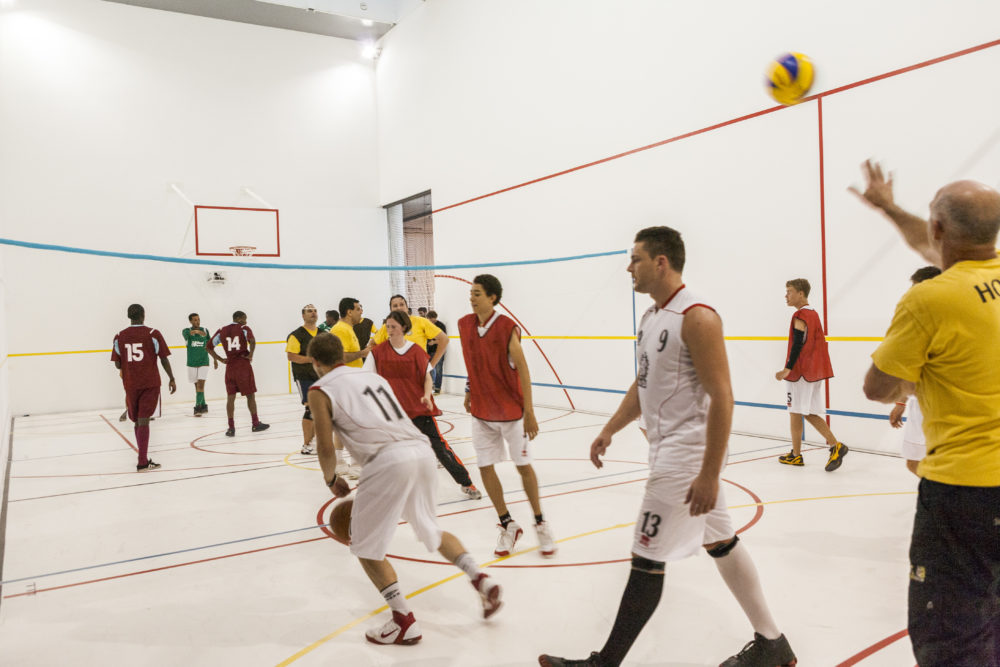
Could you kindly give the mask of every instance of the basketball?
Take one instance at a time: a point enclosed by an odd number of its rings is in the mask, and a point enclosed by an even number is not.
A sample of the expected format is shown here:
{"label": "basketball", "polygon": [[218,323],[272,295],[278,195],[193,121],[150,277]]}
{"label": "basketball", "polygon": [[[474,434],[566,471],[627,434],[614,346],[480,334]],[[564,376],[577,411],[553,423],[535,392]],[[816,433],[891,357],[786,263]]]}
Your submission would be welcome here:
{"label": "basketball", "polygon": [[797,104],[809,91],[813,83],[814,73],[812,62],[804,54],[791,52],[777,57],[769,66],[766,79],[766,84],[771,95],[775,100],[784,105],[790,105]]}
{"label": "basketball", "polygon": [[330,515],[330,528],[336,539],[346,544],[350,544],[351,528],[351,516],[353,505],[353,500],[345,500],[345,501],[335,504]]}

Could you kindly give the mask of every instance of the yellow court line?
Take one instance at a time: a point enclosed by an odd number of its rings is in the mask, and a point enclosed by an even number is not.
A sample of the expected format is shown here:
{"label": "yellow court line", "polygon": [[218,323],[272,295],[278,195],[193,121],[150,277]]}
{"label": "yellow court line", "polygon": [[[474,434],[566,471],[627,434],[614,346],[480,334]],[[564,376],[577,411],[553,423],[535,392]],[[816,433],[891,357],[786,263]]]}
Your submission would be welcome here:
{"label": "yellow court line", "polygon": [[299,452],[292,452],[287,455],[284,459],[284,463],[290,467],[297,468],[302,470],[315,471],[320,471],[322,468],[313,468],[305,466],[300,465],[289,460],[289,458],[295,455]]}
{"label": "yellow court line", "polygon": [[[275,667],[285,667],[331,640],[363,622],[374,617],[388,609],[388,605],[384,605],[354,620],[307,646],[281,662]],[[865,493],[778,500],[730,506],[726,509],[739,509],[767,505],[833,499],[909,495],[916,495],[916,491],[899,492]],[[635,525],[635,522],[628,522],[599,529],[556,540],[557,544]],[[409,599],[463,576],[461,571],[446,578],[430,584],[404,596]],[[538,547],[532,547],[501,558],[495,559],[479,566],[483,568],[522,555],[537,551]]]}
{"label": "yellow court line", "polygon": [[[544,340],[623,340],[632,341],[636,340],[636,336],[524,336],[523,339]],[[110,353],[112,349],[98,349],[94,350],[78,350],[43,352],[9,353],[8,357],[22,357],[75,354]],[[868,336],[827,336],[826,341],[831,342],[881,342],[884,337]],[[725,336],[726,341],[786,341],[788,337],[782,336]],[[258,341],[257,345],[285,344],[287,341]],[[185,345],[169,346],[171,350],[185,349]],[[290,376],[289,378],[289,393],[292,393]],[[460,339],[460,336],[454,335],[449,339]]]}

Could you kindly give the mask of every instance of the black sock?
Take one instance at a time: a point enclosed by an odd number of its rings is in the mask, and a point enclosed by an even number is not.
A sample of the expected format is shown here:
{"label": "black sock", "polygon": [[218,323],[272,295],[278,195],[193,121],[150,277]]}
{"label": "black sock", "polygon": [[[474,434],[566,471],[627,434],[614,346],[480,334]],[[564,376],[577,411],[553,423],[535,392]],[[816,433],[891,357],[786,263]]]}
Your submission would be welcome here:
{"label": "black sock", "polygon": [[499,521],[502,527],[506,530],[507,525],[513,520],[508,512],[503,515],[499,517]]}
{"label": "black sock", "polygon": [[535,517],[536,524],[539,524],[543,522],[543,515],[541,514],[536,514]]}
{"label": "black sock", "polygon": [[[655,611],[661,596],[664,578],[663,569],[664,565],[646,559],[633,557],[631,573],[623,595],[615,622],[607,642],[600,652],[602,665],[613,667],[620,665],[644,626]],[[657,569],[659,573],[649,572]]]}

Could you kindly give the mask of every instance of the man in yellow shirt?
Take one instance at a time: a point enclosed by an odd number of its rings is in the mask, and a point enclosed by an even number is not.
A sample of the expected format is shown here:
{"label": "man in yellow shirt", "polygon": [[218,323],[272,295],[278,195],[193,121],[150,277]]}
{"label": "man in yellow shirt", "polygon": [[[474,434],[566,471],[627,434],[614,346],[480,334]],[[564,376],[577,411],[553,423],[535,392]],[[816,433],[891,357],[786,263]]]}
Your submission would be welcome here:
{"label": "man in yellow shirt", "polygon": [[[436,350],[431,358],[430,363],[431,368],[435,368],[442,357],[449,342],[447,334],[429,320],[419,316],[410,316],[412,329],[404,338],[418,345],[427,352],[427,341],[433,341],[437,346]],[[409,308],[405,297],[397,294],[390,298],[390,310],[409,313]],[[388,339],[388,333],[384,323],[375,335],[374,341],[377,345]]]}
{"label": "man in yellow shirt", "polygon": [[364,359],[372,349],[372,341],[362,350],[353,327],[363,319],[363,307],[356,298],[346,297],[340,300],[339,304],[340,320],[330,329],[330,333],[337,336],[341,340],[344,350],[344,365],[359,368],[363,367]]}
{"label": "man in yellow shirt", "polygon": [[929,221],[920,232],[919,218],[899,209],[892,199],[891,180],[883,177],[880,166],[866,163],[868,182],[865,192],[856,191],[865,201],[886,213],[899,227],[908,243],[944,270],[940,276],[912,287],[900,300],[886,336],[872,356],[874,362],[866,376],[863,389],[868,398],[886,403],[901,400],[915,391],[923,414],[928,453],[917,469],[921,479],[910,552],[909,632],[917,660],[921,667],[1000,664],[1000,380],[1000,261],[995,247],[1000,226],[1000,193],[986,185],[964,180],[942,187],[931,203]]}

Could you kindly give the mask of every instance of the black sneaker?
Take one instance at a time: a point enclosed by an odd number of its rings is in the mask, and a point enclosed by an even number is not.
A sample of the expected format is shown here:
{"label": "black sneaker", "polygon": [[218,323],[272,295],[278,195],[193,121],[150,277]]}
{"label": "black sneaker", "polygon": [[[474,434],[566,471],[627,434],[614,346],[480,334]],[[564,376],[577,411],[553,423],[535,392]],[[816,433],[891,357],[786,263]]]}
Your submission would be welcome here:
{"label": "black sneaker", "polygon": [[252,432],[260,432],[269,429],[270,425],[262,422],[260,422],[252,426]]}
{"label": "black sneaker", "polygon": [[828,462],[825,467],[826,471],[831,472],[837,470],[842,464],[843,457],[849,452],[849,448],[839,441],[835,446],[830,447],[830,456]]}
{"label": "black sneaker", "polygon": [[196,406],[196,409],[199,413],[204,414],[208,412],[208,408],[207,404],[203,404],[203,405]]}
{"label": "black sneaker", "polygon": [[541,667],[601,667],[600,653],[596,652],[592,652],[588,658],[579,660],[568,659],[544,654],[539,656],[538,660]]}
{"label": "black sneaker", "polygon": [[201,413],[200,406],[196,405],[195,405],[193,409],[193,416],[197,417],[201,417]]}
{"label": "black sneaker", "polygon": [[795,667],[797,660],[784,635],[779,636],[776,640],[769,640],[755,632],[753,641],[749,642],[738,654],[729,658],[720,665],[720,667]]}
{"label": "black sneaker", "polygon": [[128,414],[127,410],[120,415],[119,420],[121,422],[125,422],[128,418]]}
{"label": "black sneaker", "polygon": [[226,430],[225,435],[228,437],[234,437],[235,435],[235,427],[231,427]]}
{"label": "black sneaker", "polygon": [[156,463],[152,460],[148,458],[147,464],[143,465],[137,465],[136,468],[139,472],[150,470],[154,470],[160,468],[161,466],[160,464]]}

